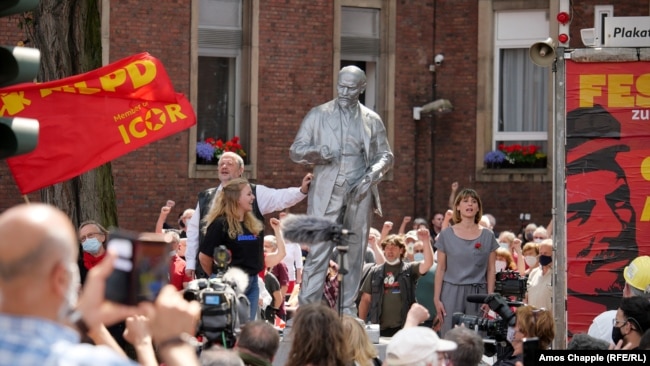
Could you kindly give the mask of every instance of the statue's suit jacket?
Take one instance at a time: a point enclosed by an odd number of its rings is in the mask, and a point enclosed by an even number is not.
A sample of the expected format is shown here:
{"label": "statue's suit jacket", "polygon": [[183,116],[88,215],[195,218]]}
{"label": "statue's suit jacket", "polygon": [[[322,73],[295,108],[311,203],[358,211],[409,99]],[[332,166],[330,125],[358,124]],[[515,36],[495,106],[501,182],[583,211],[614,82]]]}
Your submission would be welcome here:
{"label": "statue's suit jacket", "polygon": [[[341,112],[336,99],[312,109],[305,117],[290,149],[290,157],[294,162],[307,165],[314,164],[314,177],[309,190],[307,215],[324,216],[340,167],[339,161],[342,144],[341,137]],[[394,158],[389,145],[384,124],[377,113],[359,103],[359,110],[363,137],[366,166],[365,175],[358,178],[369,175],[372,180],[371,192],[373,199],[373,206],[376,212],[381,216],[381,206],[378,192],[377,184],[392,167]],[[350,123],[359,123],[359,119],[352,119]],[[349,182],[352,186],[357,182]]]}

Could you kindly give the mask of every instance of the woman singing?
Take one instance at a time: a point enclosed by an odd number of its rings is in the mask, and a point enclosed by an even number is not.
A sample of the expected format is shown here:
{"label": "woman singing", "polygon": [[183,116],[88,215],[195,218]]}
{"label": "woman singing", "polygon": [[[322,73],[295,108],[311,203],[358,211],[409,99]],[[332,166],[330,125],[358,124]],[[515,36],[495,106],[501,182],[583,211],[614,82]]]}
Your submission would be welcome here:
{"label": "woman singing", "polygon": [[[467,295],[493,293],[495,286],[495,272],[496,250],[499,246],[494,234],[491,230],[484,228],[478,224],[482,216],[482,204],[477,192],[472,189],[463,189],[456,197],[454,205],[453,219],[454,225],[443,230],[440,234],[436,243],[438,264],[435,278],[434,301],[439,319],[442,321],[442,334],[453,327],[451,314],[458,312],[470,315],[479,315],[479,304],[469,303],[466,300]],[[490,310],[487,305],[483,304],[485,311]]]}

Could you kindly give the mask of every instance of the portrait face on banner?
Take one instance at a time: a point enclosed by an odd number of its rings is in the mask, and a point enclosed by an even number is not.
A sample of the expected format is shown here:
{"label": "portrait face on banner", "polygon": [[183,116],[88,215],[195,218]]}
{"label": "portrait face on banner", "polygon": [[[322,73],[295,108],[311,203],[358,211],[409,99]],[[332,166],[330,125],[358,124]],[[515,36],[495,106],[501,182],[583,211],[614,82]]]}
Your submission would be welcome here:
{"label": "portrait face on banner", "polygon": [[[567,187],[573,188],[567,190],[567,231],[571,233],[571,239],[567,245],[567,254],[571,261],[571,273],[577,275],[567,282],[568,293],[573,296],[610,307],[617,307],[623,290],[624,282],[622,271],[638,253],[635,232],[636,215],[631,203],[630,189],[625,172],[616,159],[618,153],[630,151],[629,147],[620,143],[616,136],[620,134],[620,123],[601,107],[575,109],[567,115],[567,167],[566,171]],[[596,133],[600,137],[584,138],[590,133]]]}
{"label": "portrait face on banner", "polygon": [[[650,145],[647,138],[647,121],[636,119],[641,108],[636,104],[650,97],[641,96],[644,89],[650,91],[650,78],[643,77],[643,70],[648,70],[648,63],[578,63],[567,61],[566,169],[567,287],[567,315],[569,335],[587,331],[594,317],[606,310],[616,309],[620,303],[625,283],[622,270],[637,256],[647,254],[649,250],[650,210],[646,215],[646,199],[650,199]],[[643,171],[647,164],[648,175]]]}

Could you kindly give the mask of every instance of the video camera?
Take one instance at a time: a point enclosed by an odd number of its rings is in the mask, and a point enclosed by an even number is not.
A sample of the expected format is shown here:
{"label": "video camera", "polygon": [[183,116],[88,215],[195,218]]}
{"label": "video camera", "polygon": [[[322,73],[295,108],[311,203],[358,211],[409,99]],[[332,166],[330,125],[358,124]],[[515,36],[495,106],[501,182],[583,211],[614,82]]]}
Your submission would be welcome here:
{"label": "video camera", "polygon": [[[510,309],[509,304],[504,297],[497,293],[491,294],[479,294],[467,296],[467,301],[474,303],[485,303],[499,316],[495,319],[490,319],[478,316],[469,315],[459,312],[452,313],[452,326],[464,324],[466,328],[482,333],[485,339],[494,340],[494,342],[484,342],[485,346],[484,354],[489,357],[493,356],[496,353],[502,354],[500,348],[504,348],[508,346],[507,340],[509,327],[514,327],[516,323],[516,314]],[[489,345],[491,343],[496,343],[497,347],[492,349]],[[521,303],[512,303],[515,305],[521,305]]]}
{"label": "video camera", "polygon": [[495,292],[505,297],[514,296],[518,301],[522,301],[525,298],[527,290],[527,277],[521,277],[518,271],[507,270],[507,271],[496,272]]}
{"label": "video camera", "polygon": [[204,337],[204,348],[208,348],[213,344],[217,343],[226,348],[233,348],[240,329],[240,325],[245,323],[248,319],[250,310],[250,303],[244,293],[246,286],[241,283],[242,274],[246,284],[249,276],[236,268],[227,269],[230,261],[230,254],[224,246],[219,246],[214,253],[214,260],[215,276],[209,279],[198,279],[190,281],[182,296],[188,301],[198,301],[201,305],[201,316],[196,335]]}

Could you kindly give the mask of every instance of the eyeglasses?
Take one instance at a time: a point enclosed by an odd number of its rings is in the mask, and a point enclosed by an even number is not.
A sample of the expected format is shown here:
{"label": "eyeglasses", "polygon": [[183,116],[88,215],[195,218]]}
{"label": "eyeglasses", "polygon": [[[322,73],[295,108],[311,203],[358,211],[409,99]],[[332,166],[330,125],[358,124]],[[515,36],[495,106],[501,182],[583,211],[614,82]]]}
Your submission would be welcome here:
{"label": "eyeglasses", "polygon": [[99,232],[94,232],[92,233],[88,233],[87,235],[81,236],[79,237],[79,241],[82,243],[86,241],[86,239],[91,238],[95,238],[100,235],[103,235],[103,233]]}
{"label": "eyeglasses", "polygon": [[618,320],[614,318],[613,320],[612,318],[612,324],[615,328],[620,322],[620,327],[621,327],[628,323],[628,321],[627,319],[623,321]]}

